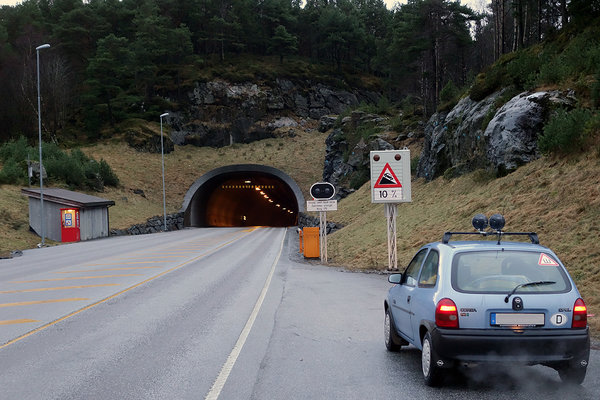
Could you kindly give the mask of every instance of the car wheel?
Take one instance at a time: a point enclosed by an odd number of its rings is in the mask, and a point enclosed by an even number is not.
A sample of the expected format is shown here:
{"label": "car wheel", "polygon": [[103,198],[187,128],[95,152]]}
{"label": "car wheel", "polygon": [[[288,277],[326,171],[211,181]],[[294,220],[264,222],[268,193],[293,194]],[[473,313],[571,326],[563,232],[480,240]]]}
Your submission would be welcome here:
{"label": "car wheel", "polygon": [[398,351],[401,346],[397,344],[394,340],[394,328],[392,320],[388,309],[385,310],[384,327],[384,335],[385,345],[388,351]]}
{"label": "car wheel", "polygon": [[422,370],[424,381],[427,386],[438,386],[441,380],[441,369],[437,366],[436,361],[434,355],[435,354],[430,334],[431,333],[427,332],[423,340],[422,347],[422,353],[421,362]]}
{"label": "car wheel", "polygon": [[570,364],[567,364],[556,369],[560,377],[561,381],[566,383],[579,384],[583,383],[586,375],[587,370],[587,366],[583,367],[579,366],[574,366]]}

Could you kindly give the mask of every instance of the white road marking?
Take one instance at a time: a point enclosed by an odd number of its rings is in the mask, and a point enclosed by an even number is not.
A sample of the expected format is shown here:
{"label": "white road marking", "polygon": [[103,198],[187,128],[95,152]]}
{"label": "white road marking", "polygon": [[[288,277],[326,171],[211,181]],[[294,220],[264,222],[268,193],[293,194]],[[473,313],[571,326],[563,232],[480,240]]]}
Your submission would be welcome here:
{"label": "white road marking", "polygon": [[236,362],[247,339],[263,303],[265,297],[268,290],[274,274],[275,268],[281,256],[286,234],[285,229],[278,254],[273,263],[269,274],[266,280],[260,295],[249,318],[246,323],[233,349],[227,359],[214,383],[205,398],[205,400],[217,400]]}

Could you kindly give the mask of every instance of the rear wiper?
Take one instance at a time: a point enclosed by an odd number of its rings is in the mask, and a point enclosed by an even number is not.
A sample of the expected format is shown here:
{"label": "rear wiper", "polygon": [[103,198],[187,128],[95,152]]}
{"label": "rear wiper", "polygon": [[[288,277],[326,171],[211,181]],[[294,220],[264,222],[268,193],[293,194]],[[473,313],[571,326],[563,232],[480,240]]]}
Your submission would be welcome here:
{"label": "rear wiper", "polygon": [[535,282],[530,282],[517,285],[504,299],[505,303],[508,303],[509,299],[519,288],[531,286],[544,285],[549,285],[557,283],[554,281],[537,281]]}

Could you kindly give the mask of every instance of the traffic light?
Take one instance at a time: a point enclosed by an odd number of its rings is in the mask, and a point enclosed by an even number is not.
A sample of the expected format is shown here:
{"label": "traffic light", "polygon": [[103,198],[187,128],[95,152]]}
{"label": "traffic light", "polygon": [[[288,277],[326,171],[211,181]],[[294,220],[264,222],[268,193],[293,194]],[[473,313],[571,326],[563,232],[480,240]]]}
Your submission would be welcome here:
{"label": "traffic light", "polygon": [[311,196],[315,199],[320,200],[328,200],[334,197],[335,193],[335,187],[331,183],[327,182],[317,182],[311,186],[310,191]]}

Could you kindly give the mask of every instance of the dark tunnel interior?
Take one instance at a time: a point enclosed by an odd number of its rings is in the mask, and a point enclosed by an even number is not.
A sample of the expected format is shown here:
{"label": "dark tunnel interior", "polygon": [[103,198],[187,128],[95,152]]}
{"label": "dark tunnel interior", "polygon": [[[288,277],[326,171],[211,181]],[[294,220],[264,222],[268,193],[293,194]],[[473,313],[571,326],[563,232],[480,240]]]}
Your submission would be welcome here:
{"label": "dark tunnel interior", "polygon": [[213,177],[202,185],[194,195],[188,209],[189,215],[185,217],[188,222],[187,226],[201,227],[273,226],[278,227],[297,225],[298,203],[293,191],[286,183],[276,176],[261,172],[230,172]]}

